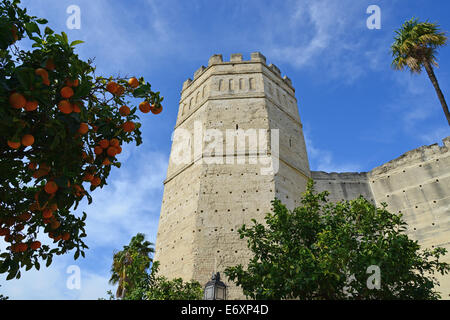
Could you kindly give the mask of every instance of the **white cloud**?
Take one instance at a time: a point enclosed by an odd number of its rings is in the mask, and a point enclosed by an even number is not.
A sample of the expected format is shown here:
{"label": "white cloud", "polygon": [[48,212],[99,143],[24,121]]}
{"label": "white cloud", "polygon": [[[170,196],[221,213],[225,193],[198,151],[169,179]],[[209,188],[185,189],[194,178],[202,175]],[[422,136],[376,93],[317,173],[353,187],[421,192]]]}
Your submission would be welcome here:
{"label": "white cloud", "polygon": [[163,181],[166,175],[168,160],[166,156],[157,152],[144,152],[145,150],[125,151],[130,154],[121,169],[114,169],[108,185],[93,193],[94,202],[88,206],[86,204],[77,209],[78,213],[84,210],[88,213],[87,223],[88,245],[103,246],[109,246],[114,245],[119,248],[128,242],[132,235],[141,232],[149,236],[150,241],[155,241],[154,236],[156,235],[163,188]]}
{"label": "white cloud", "polygon": [[[93,194],[93,203],[89,206],[84,202],[76,212],[86,211],[88,216],[86,224],[87,237],[85,241],[89,247],[86,251],[86,258],[73,261],[73,252],[63,256],[56,256],[52,265],[48,268],[42,266],[40,271],[32,270],[22,273],[21,279],[5,281],[6,277],[2,274],[0,292],[12,299],[95,299],[106,296],[106,290],[115,290],[108,283],[113,250],[121,250],[123,245],[128,244],[132,236],[139,232],[146,234],[149,240],[155,242],[163,188],[163,181],[166,175],[168,161],[167,156],[159,152],[149,152],[142,148],[131,147],[124,147],[123,158],[119,155],[119,160],[126,160],[120,169],[114,168],[109,179],[109,184],[102,189],[97,189]],[[66,286],[68,275],[65,271],[69,265],[78,265],[81,270],[81,290],[69,290]],[[6,244],[2,241],[1,246],[3,251]]]}
{"label": "white cloud", "polygon": [[[395,115],[399,120],[402,130],[407,133],[417,135],[418,132],[422,132],[428,130],[435,133],[439,132],[445,134],[445,129],[438,127],[428,127],[428,123],[430,119],[440,119],[446,123],[443,111],[437,96],[429,79],[425,72],[419,75],[405,71],[401,72],[396,72],[392,74],[393,80],[397,88],[395,95],[390,103],[385,105],[383,111]],[[428,141],[427,136],[419,137],[424,142]],[[445,85],[440,87],[445,91]]]}
{"label": "white cloud", "polygon": [[265,26],[269,29],[268,36],[270,40],[265,50],[270,57],[292,65],[297,68],[316,68],[325,69],[327,73],[327,79],[339,79],[347,83],[352,83],[370,69],[375,70],[381,67],[380,60],[388,51],[382,49],[385,45],[385,40],[381,40],[365,27],[366,14],[364,8],[351,1],[314,1],[289,1],[292,10],[280,28],[273,28],[272,24]]}
{"label": "white cloud", "polygon": [[419,136],[422,141],[428,145],[437,143],[441,145],[442,145],[442,140],[446,137],[450,136],[450,128],[448,127],[437,127],[428,132],[424,133]]}
{"label": "white cloud", "polygon": [[33,269],[26,272],[22,272],[22,278],[6,281],[1,283],[0,292],[11,299],[32,300],[58,300],[67,299],[71,300],[82,299],[96,299],[106,296],[106,291],[115,289],[107,283],[109,278],[91,272],[80,266],[80,272],[81,280],[79,289],[68,289],[67,282],[72,273],[67,272],[70,265],[78,265],[72,261],[70,257],[66,256],[64,257],[58,257],[48,269],[43,265],[39,271]]}

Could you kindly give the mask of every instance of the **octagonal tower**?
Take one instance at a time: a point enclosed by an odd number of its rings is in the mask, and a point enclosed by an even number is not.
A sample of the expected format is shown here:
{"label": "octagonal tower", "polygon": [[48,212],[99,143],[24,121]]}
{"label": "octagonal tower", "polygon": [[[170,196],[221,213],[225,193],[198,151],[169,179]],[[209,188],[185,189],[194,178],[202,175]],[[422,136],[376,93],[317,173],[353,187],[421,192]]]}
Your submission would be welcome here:
{"label": "octagonal tower", "polygon": [[282,200],[291,209],[296,206],[311,174],[294,89],[288,76],[282,77],[279,69],[273,64],[267,65],[265,56],[257,52],[251,54],[250,61],[244,61],[241,54],[232,54],[230,61],[224,62],[221,55],[212,55],[207,67],[202,66],[194,73],[193,80],[187,79],[183,85],[166,180],[164,182],[164,192],[157,237],[155,259],[161,262],[161,273],[169,278],[181,277],[186,280],[194,279],[205,285],[213,272],[221,272],[223,280],[229,286],[228,299],[243,298],[241,290],[228,281],[223,273],[225,267],[247,263],[251,255],[245,239],[241,240],[237,231],[244,224],[250,224],[252,218],[262,221],[265,214],[271,210],[271,201],[276,197]]}

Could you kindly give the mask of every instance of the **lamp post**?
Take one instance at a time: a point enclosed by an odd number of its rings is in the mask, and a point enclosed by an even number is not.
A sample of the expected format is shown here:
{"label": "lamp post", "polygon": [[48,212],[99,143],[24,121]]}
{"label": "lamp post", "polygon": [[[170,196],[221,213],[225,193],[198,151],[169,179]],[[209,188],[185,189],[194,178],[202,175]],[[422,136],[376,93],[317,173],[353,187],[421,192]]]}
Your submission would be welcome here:
{"label": "lamp post", "polygon": [[204,290],[204,300],[225,300],[226,298],[226,291],[227,289],[225,283],[220,280],[220,273],[218,272],[215,274],[213,273],[211,280],[206,283]]}

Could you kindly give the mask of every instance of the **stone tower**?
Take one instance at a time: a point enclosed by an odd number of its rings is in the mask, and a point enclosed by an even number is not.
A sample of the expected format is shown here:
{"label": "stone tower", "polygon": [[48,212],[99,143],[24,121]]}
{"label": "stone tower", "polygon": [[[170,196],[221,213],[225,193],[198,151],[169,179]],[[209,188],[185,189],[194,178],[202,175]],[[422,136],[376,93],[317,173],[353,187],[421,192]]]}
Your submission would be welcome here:
{"label": "stone tower", "polygon": [[212,55],[207,67],[202,66],[194,74],[193,80],[189,79],[183,84],[166,180],[157,236],[155,260],[161,261],[161,273],[169,278],[180,277],[186,280],[194,279],[203,284],[209,280],[213,272],[222,272],[223,279],[229,287],[228,299],[244,298],[240,290],[228,282],[223,272],[225,267],[247,262],[250,256],[246,241],[240,239],[237,230],[244,224],[250,224],[253,218],[261,221],[271,207],[270,201],[277,197],[291,208],[296,206],[301,193],[305,190],[307,179],[311,176],[297,103],[295,91],[289,78],[281,75],[280,70],[273,64],[267,65],[265,56],[257,52],[251,54],[250,61],[243,61],[241,54],[232,54],[230,61],[224,62],[221,55]]}

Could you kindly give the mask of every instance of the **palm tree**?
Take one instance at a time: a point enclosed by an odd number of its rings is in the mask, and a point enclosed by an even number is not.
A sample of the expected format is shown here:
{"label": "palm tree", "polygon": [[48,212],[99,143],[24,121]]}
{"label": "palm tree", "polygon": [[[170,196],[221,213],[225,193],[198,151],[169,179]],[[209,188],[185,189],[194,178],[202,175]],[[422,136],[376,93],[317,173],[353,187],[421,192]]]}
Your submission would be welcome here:
{"label": "palm tree", "polygon": [[119,284],[116,293],[116,297],[123,299],[126,296],[127,290],[132,289],[139,281],[142,277],[146,275],[146,271],[150,266],[152,259],[150,255],[154,253],[153,244],[145,239],[145,234],[139,233],[132,238],[129,245],[123,247],[123,250],[113,254],[113,263],[111,269],[111,277],[109,281],[110,284],[114,285]]}
{"label": "palm tree", "polygon": [[391,47],[393,59],[392,65],[395,69],[402,70],[407,66],[412,73],[420,73],[423,67],[425,68],[438,96],[449,125],[450,125],[450,113],[443,94],[440,88],[432,66],[438,66],[436,59],[438,48],[445,45],[447,41],[445,33],[440,30],[438,24],[426,22],[421,23],[416,19],[411,19],[403,24],[403,25],[396,33],[395,41]]}

